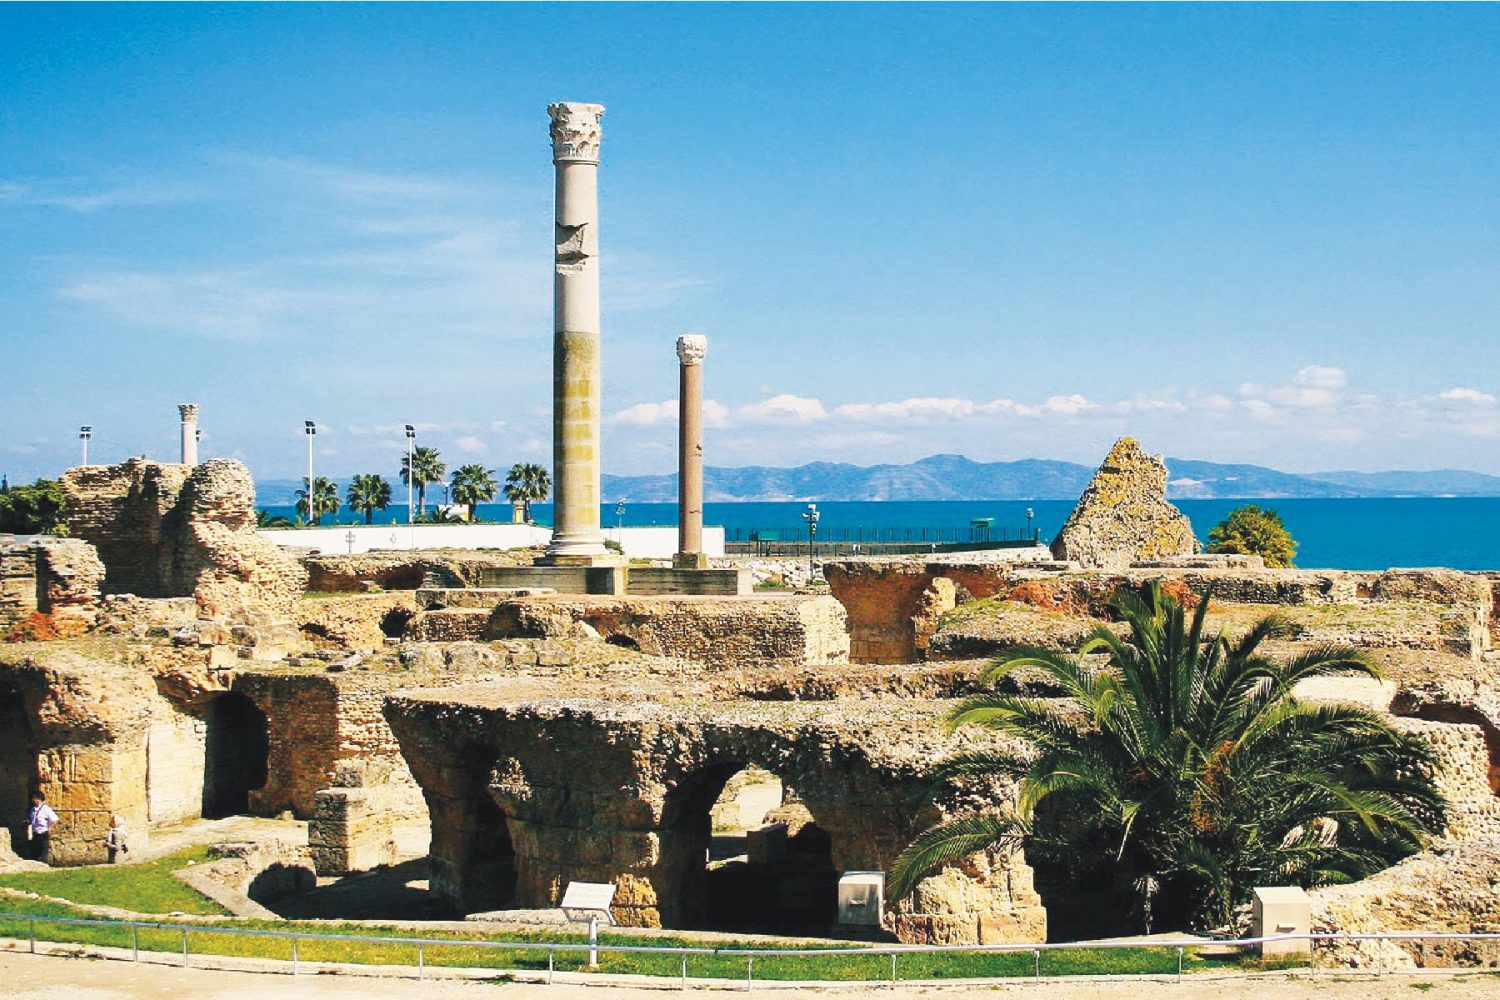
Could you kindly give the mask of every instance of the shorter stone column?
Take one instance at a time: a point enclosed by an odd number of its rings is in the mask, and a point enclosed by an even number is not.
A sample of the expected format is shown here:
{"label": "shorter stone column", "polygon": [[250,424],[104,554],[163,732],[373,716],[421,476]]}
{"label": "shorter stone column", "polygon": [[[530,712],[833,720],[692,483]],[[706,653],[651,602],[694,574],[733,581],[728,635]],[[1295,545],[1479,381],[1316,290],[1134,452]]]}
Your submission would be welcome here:
{"label": "shorter stone column", "polygon": [[198,430],[197,423],[199,408],[196,403],[183,403],[178,406],[181,417],[181,423],[180,427],[181,439],[180,460],[182,464],[198,465],[198,444],[197,440]]}
{"label": "shorter stone column", "polygon": [[702,549],[703,505],[702,371],[707,347],[707,337],[696,334],[684,334],[677,339],[676,348],[680,364],[679,420],[679,547],[673,563],[676,568],[707,568],[707,558]]}

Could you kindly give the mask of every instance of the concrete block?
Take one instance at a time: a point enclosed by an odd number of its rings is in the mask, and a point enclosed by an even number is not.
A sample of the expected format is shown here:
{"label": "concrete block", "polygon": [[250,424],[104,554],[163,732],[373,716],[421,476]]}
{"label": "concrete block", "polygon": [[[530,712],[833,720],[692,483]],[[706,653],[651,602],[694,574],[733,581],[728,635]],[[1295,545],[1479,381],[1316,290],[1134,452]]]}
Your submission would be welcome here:
{"label": "concrete block", "polygon": [[[1311,925],[1311,900],[1303,889],[1295,887],[1256,887],[1252,894],[1251,938],[1268,937],[1285,934],[1309,934]],[[1309,955],[1311,942],[1304,939],[1268,942],[1261,945],[1261,955],[1266,956]]]}
{"label": "concrete block", "polygon": [[838,886],[838,923],[842,925],[865,926],[881,926],[883,917],[884,881],[884,872],[846,872],[840,878]]}

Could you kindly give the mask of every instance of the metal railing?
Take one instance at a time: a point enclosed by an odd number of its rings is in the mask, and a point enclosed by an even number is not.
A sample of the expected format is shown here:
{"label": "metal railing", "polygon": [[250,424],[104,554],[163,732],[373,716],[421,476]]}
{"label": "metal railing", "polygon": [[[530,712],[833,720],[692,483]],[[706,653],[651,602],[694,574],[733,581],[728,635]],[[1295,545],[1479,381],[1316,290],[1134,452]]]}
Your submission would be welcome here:
{"label": "metal railing", "polygon": [[[1318,975],[1315,945],[1363,942],[1440,941],[1469,942],[1479,941],[1500,942],[1500,932],[1377,932],[1289,934],[1230,939],[1205,939],[933,945],[884,945],[802,948],[732,948],[598,944],[586,942],[513,941],[319,933],[142,921],[53,916],[0,912],[0,921],[28,924],[29,951],[36,954],[38,941],[69,944],[38,936],[38,925],[71,925],[115,928],[130,931],[132,960],[140,961],[142,930],[172,932],[180,936],[181,965],[190,966],[190,937],[193,933],[288,940],[292,975],[301,974],[301,942],[397,945],[415,949],[417,979],[426,978],[428,948],[469,948],[493,951],[547,953],[546,983],[554,982],[558,953],[630,953],[679,957],[678,975],[673,977],[688,988],[688,958],[744,959],[746,989],[754,983],[755,960],[768,958],[889,957],[889,983],[908,982],[937,983],[1022,978],[1018,976],[953,976],[942,979],[899,979],[900,956],[944,954],[1031,954],[1033,979],[1043,980],[1042,953],[1117,950],[1175,952],[1175,977],[1183,977],[1186,955],[1202,948],[1249,948],[1285,942],[1308,942],[1308,976]],[[403,967],[381,962],[345,962],[391,969]],[[1115,975],[1159,976],[1174,974],[1169,970]],[[850,986],[870,985],[875,979],[844,980]],[[204,957],[245,957],[204,951]],[[164,948],[147,948],[148,953],[164,954]],[[1463,967],[1445,966],[1440,971],[1450,972]],[[775,982],[790,984],[799,981],[777,978]],[[1376,972],[1394,971],[1381,966]]]}

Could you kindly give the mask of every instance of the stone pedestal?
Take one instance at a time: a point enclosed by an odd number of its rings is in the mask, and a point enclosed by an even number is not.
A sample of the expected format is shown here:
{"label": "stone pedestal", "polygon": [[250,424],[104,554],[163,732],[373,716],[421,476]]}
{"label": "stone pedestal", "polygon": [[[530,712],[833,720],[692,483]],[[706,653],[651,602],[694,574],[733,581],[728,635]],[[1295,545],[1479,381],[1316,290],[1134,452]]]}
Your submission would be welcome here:
{"label": "stone pedestal", "polygon": [[559,103],[549,106],[555,170],[554,383],[554,460],[555,512],[554,533],[543,561],[553,565],[588,565],[608,561],[599,516],[601,417],[601,392],[597,180],[603,107],[597,104]]}
{"label": "stone pedestal", "polygon": [[181,416],[180,431],[180,460],[182,464],[198,465],[198,428],[197,424],[199,408],[195,403],[182,403],[178,408]]}
{"label": "stone pedestal", "polygon": [[678,568],[708,568],[702,554],[703,495],[702,370],[708,340],[702,335],[688,334],[679,337],[676,346],[680,364],[679,423],[679,533],[678,557],[673,564]]}
{"label": "stone pedestal", "polygon": [[[1298,887],[1255,887],[1252,894],[1251,937],[1258,938],[1295,934],[1300,935],[1309,934],[1311,929],[1311,901],[1306,891]],[[1262,942],[1260,949],[1262,956],[1309,955],[1311,941],[1304,939]]]}

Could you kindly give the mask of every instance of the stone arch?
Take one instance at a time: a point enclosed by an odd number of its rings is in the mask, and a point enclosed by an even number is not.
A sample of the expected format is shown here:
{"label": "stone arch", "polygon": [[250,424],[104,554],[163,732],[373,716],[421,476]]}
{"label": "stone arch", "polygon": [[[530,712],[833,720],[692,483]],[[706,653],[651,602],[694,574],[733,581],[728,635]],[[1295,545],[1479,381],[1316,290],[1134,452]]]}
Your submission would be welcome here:
{"label": "stone arch", "polygon": [[206,819],[249,813],[250,793],[265,787],[268,779],[269,729],[266,715],[249,697],[231,690],[215,696],[204,706],[204,774],[201,812]]}
{"label": "stone arch", "polygon": [[[757,849],[743,858],[709,866],[712,839],[711,810],[730,779],[757,761],[730,759],[712,762],[693,772],[666,793],[660,831],[660,863],[657,888],[662,926],[671,928],[814,935],[828,934],[836,919],[838,870],[834,864],[833,837],[814,819],[788,835],[786,830],[761,838]],[[764,767],[784,779],[775,767]]]}
{"label": "stone arch", "polygon": [[411,623],[416,613],[408,607],[395,607],[386,612],[380,620],[379,627],[383,635],[389,638],[402,638],[408,635]]}
{"label": "stone arch", "polygon": [[477,744],[457,747],[442,789],[424,788],[431,824],[431,889],[464,914],[505,908],[514,904],[517,890],[517,868],[511,818],[504,804],[503,788],[516,762],[498,759],[494,749]]}

